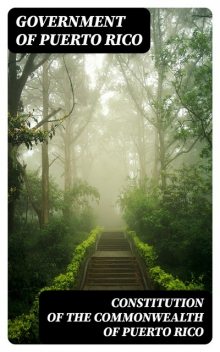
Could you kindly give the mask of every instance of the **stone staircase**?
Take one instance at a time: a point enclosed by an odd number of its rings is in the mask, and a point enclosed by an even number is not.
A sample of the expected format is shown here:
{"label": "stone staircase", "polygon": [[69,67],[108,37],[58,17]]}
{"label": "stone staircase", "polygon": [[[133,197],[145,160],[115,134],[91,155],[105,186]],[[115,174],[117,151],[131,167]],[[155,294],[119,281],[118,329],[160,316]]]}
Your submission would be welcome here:
{"label": "stone staircase", "polygon": [[97,245],[97,250],[100,251],[130,251],[130,248],[128,240],[125,237],[123,233],[113,233],[105,232],[107,233],[103,233]]}
{"label": "stone staircase", "polygon": [[89,260],[86,272],[83,286],[83,290],[145,290],[144,283],[139,264],[136,258],[132,252],[128,241],[125,237],[123,233],[107,232],[102,234],[97,244],[97,250]]}

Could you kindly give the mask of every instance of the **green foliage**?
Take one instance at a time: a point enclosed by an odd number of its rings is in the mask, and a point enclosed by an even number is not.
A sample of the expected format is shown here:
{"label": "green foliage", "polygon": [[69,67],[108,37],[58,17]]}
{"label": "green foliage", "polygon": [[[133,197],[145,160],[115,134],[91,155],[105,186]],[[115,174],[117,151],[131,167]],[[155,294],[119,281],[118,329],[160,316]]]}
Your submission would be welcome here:
{"label": "green foliage", "polygon": [[64,270],[67,265],[71,260],[73,250],[82,240],[86,238],[87,234],[91,229],[91,222],[87,221],[87,223],[78,224],[74,221],[67,223],[61,218],[53,217],[49,224],[40,230],[35,222],[24,224],[17,223],[17,230],[9,235],[9,317],[13,318],[23,312],[27,312],[36,293],[40,288],[51,283],[52,278]]}
{"label": "green foliage", "polygon": [[73,253],[73,258],[71,262],[67,267],[65,274],[61,274],[55,277],[52,282],[50,286],[43,287],[36,296],[32,306],[29,313],[22,315],[13,320],[9,320],[9,325],[8,332],[9,340],[13,343],[34,343],[39,342],[38,331],[38,320],[39,300],[39,296],[41,292],[49,290],[64,290],[73,289],[77,284],[80,266],[88,252],[92,247],[95,243],[102,230],[99,228],[95,228],[97,229],[92,230],[87,239],[77,246]]}
{"label": "green foliage", "polygon": [[[9,317],[12,318],[28,310],[35,294],[42,287],[50,282],[51,278],[64,269],[71,259],[71,255],[74,248],[76,239],[73,232],[71,235],[70,229],[59,219],[55,219],[46,227],[41,232],[36,223],[27,224],[24,226],[17,224],[17,230],[9,235],[9,256],[8,260],[9,276]],[[82,242],[82,238],[77,240]]]}
{"label": "green foliage", "polygon": [[176,34],[168,39],[161,54],[163,61],[167,68],[172,72],[173,76],[172,84],[176,92],[176,99],[175,103],[181,107],[185,116],[179,117],[180,124],[178,132],[180,137],[193,136],[206,141],[210,152],[211,144],[212,122],[211,124],[212,104],[212,42],[211,20],[209,16],[202,16],[203,23],[197,14],[194,18],[196,28],[190,32]]}
{"label": "green foliage", "polygon": [[65,194],[64,199],[65,203],[73,209],[78,208],[76,209],[81,209],[87,207],[89,204],[89,200],[93,200],[98,201],[100,197],[99,193],[96,188],[91,186],[85,181],[78,180],[78,181],[74,183],[73,187]]}
{"label": "green foliage", "polygon": [[[31,126],[33,122],[37,125],[37,118],[32,115],[31,113],[27,114],[18,113],[15,117],[9,114],[8,119],[8,131],[9,153],[8,182],[8,187],[9,203],[13,204],[19,197],[22,184],[22,171],[21,166],[17,158],[17,149],[20,145],[24,144],[27,149],[32,149],[33,145],[37,145],[38,143],[47,142],[48,138],[52,139],[55,134],[55,130],[58,125],[62,122],[62,120],[56,125],[52,125],[49,131],[47,132],[44,131]],[[15,215],[9,211],[9,218]]]}
{"label": "green foliage", "polygon": [[[37,171],[28,171],[26,176],[28,181],[29,187],[31,191],[32,200],[37,208],[40,210],[42,201],[42,181]],[[19,198],[16,204],[16,214],[17,218],[26,220],[26,223],[31,214],[35,213],[32,207],[27,190],[25,184],[23,184],[21,189]],[[50,177],[49,184],[49,205],[50,215],[54,214],[61,209],[61,202],[63,197],[63,193],[60,189],[52,177]]]}
{"label": "green foliage", "polygon": [[36,117],[31,113],[27,114],[18,113],[16,116],[8,115],[8,139],[10,144],[17,147],[24,143],[27,149],[32,149],[33,145],[37,145],[38,143],[47,142],[49,137],[51,140],[55,134],[56,129],[63,121],[61,118],[58,124],[51,124],[49,131],[44,131],[41,129],[31,126],[32,124],[37,125],[38,121]]}
{"label": "green foliage", "polygon": [[9,340],[13,343],[17,343],[19,344],[24,343],[27,341],[35,341],[36,337],[33,327],[35,322],[36,318],[35,314],[31,311],[29,314],[24,314],[21,316],[12,321],[9,320]]}
{"label": "green foliage", "polygon": [[23,182],[22,177],[22,171],[20,163],[18,162],[14,151],[10,151],[9,149],[8,162],[8,201],[9,205],[13,203],[14,201],[18,199],[20,194]]}
{"label": "green foliage", "polygon": [[140,234],[141,239],[154,246],[159,264],[174,275],[178,276],[185,281],[191,281],[193,277],[198,281],[201,277],[206,289],[211,290],[212,264],[212,218],[211,195],[210,175],[201,168],[191,167],[184,167],[170,175],[168,186],[164,192],[159,189],[152,188],[149,183],[144,187],[132,185],[121,195],[121,204],[126,222],[130,228]]}
{"label": "green foliage", "polygon": [[41,206],[41,180],[36,172],[27,173],[28,182],[32,195],[31,203],[24,183],[20,192],[20,196],[17,201],[16,214],[16,230],[10,233],[9,240],[9,317],[13,318],[18,315],[29,310],[32,301],[37,291],[44,286],[50,284],[52,278],[62,271],[71,260],[71,256],[75,246],[84,239],[87,233],[91,230],[94,225],[94,218],[92,210],[89,206],[89,197],[93,197],[97,196],[97,190],[86,184],[77,184],[73,191],[71,212],[68,221],[62,216],[63,204],[63,194],[52,179],[50,179],[50,190],[49,194],[50,218],[49,224],[43,228],[39,229],[37,216],[32,207],[32,201],[39,210]]}
{"label": "green foliage", "polygon": [[204,285],[202,283],[196,282],[185,283],[179,279],[174,277],[172,274],[168,273],[162,269],[161,268],[160,266],[154,266],[156,267],[152,267],[149,271],[151,277],[158,288],[164,290],[202,290],[204,289]]}
{"label": "green foliage", "polygon": [[174,277],[172,274],[168,273],[160,267],[161,266],[156,265],[157,257],[154,248],[146,243],[142,242],[138,237],[134,231],[127,232],[129,237],[133,242],[139,254],[143,259],[146,266],[147,271],[148,269],[148,274],[155,288],[161,290],[201,290],[205,288],[202,283],[192,281],[189,283],[185,283],[178,278]]}
{"label": "green foliage", "polygon": [[[77,231],[89,231],[94,225],[94,216],[89,202],[98,201],[99,199],[99,194],[96,188],[89,185],[88,183],[80,181],[76,182],[70,191],[65,193],[59,188],[52,177],[50,177],[49,198],[49,211],[51,220],[55,219],[58,215],[61,216],[61,214],[65,215],[65,210],[68,210],[65,220],[74,232]],[[32,202],[38,210],[41,208],[42,198],[41,194],[42,186],[42,181],[37,172],[35,171],[29,172],[27,174],[28,185],[31,191],[31,196],[32,200],[30,203],[30,197],[27,191],[25,184],[21,184],[19,198],[16,204],[16,221],[22,222],[25,227],[29,221],[30,223],[32,218],[36,217],[36,213],[32,206]]]}
{"label": "green foliage", "polygon": [[127,233],[129,237],[133,242],[139,254],[143,259],[147,267],[152,267],[156,261],[157,257],[157,256],[153,248],[153,246],[151,246],[148,244],[141,241],[138,237],[134,231],[128,231]]}
{"label": "green foliage", "polygon": [[[160,190],[148,184],[144,186],[138,186],[133,182],[121,195],[119,201],[121,207],[123,211],[123,215],[129,227],[134,230],[141,234],[147,232],[147,239],[150,240],[151,232],[154,227],[154,222],[155,212],[158,207],[160,194]],[[146,230],[146,228],[146,222],[148,226]]]}
{"label": "green foliage", "polygon": [[44,142],[47,138],[47,133],[41,130],[37,130],[33,128],[31,128],[31,124],[30,119],[31,115],[23,115],[19,114],[15,116],[9,116],[8,121],[8,133],[9,143],[14,146],[18,146],[24,143],[26,147],[31,149],[34,143],[35,144],[36,144]]}
{"label": "green foliage", "polygon": [[90,186],[87,182],[79,180],[75,182],[71,189],[64,193],[63,198],[60,203],[60,208],[62,209],[64,218],[66,222],[69,222],[74,220],[81,226],[82,224],[84,229],[93,224],[93,214],[91,210],[91,203],[95,201],[98,202],[100,197],[98,190],[94,187]]}
{"label": "green foliage", "polygon": [[[157,220],[165,224],[156,237],[157,247],[157,251],[163,263],[167,262],[170,268],[175,262],[177,266],[182,267],[182,275],[188,279],[192,272],[198,277],[204,276],[204,281],[206,288],[211,289],[210,284],[211,283],[212,251],[211,247],[212,241],[211,237],[212,233],[212,219],[211,196],[211,187],[208,175],[203,175],[200,170],[192,167],[190,168],[184,168],[171,177],[171,182],[166,191],[163,198],[162,207],[165,211],[162,214],[162,217]],[[166,252],[166,259],[163,254]]]}

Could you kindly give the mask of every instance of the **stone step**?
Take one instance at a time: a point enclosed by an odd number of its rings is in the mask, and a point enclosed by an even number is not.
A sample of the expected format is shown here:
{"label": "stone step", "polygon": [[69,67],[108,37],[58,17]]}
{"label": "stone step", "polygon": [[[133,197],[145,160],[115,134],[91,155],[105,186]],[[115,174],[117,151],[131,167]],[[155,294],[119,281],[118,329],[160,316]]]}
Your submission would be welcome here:
{"label": "stone step", "polygon": [[99,241],[98,246],[129,246],[129,244],[125,242],[119,242],[113,241],[115,242],[100,242]]}
{"label": "stone step", "polygon": [[126,242],[127,240],[126,238],[122,237],[113,237],[115,238],[110,237],[106,237],[104,238],[102,237],[98,240],[101,242],[107,242],[111,241],[120,242]]}
{"label": "stone step", "polygon": [[119,246],[121,247],[117,247],[107,246],[109,247],[103,246],[98,246],[97,249],[99,251],[125,251],[129,250],[129,247],[125,247]]}
{"label": "stone step", "polygon": [[134,285],[136,284],[128,285],[115,285],[117,286],[111,285],[106,285],[108,286],[102,285],[95,285],[89,284],[91,285],[84,286],[84,290],[95,290],[93,291],[102,290],[131,290],[129,291],[136,290],[144,290],[143,286],[141,285]]}
{"label": "stone step", "polygon": [[126,239],[122,238],[115,238],[113,239],[107,238],[103,239],[99,239],[99,243],[111,243],[109,242],[116,243],[126,243],[127,241]]}
{"label": "stone step", "polygon": [[128,240],[125,238],[123,233],[105,233],[100,236],[96,251],[90,259],[87,269],[84,285],[84,289],[89,290],[102,289],[106,290],[117,289],[132,289],[143,290],[144,287],[140,270],[139,265],[135,257],[131,251]]}
{"label": "stone step", "polygon": [[125,247],[123,246],[128,247],[130,248],[129,244],[125,242],[126,243],[122,242],[124,243],[120,242],[122,243],[118,242],[120,243],[115,242],[111,242],[107,243],[107,242],[104,243],[100,242],[97,247],[102,246],[110,246],[115,247],[120,246]]}
{"label": "stone step", "polygon": [[116,263],[116,264],[125,262],[125,263],[129,262],[131,263],[135,263],[136,261],[136,259],[132,259],[135,257],[98,257],[94,256],[94,258],[93,256],[91,262],[96,263],[104,262],[109,263]]}
{"label": "stone step", "polygon": [[100,242],[123,242],[121,243],[126,242],[127,242],[127,239],[123,238],[103,238],[105,239],[100,238],[99,241]]}
{"label": "stone step", "polygon": [[106,243],[104,244],[108,243],[108,244],[112,243],[113,245],[113,243],[118,244],[116,243],[121,244],[125,244],[129,243],[125,240],[124,239],[112,240],[108,239],[110,240],[105,239],[107,240],[99,240],[99,243],[104,243],[102,244]]}
{"label": "stone step", "polygon": [[123,282],[140,282],[140,277],[135,275],[129,276],[117,276],[119,275],[114,276],[110,276],[106,275],[106,277],[102,277],[90,276],[87,278],[87,283],[90,282],[101,282],[99,281],[106,282],[113,281],[118,283]]}
{"label": "stone step", "polygon": [[88,269],[88,273],[92,274],[93,273],[119,273],[117,272],[126,273],[131,273],[136,271],[136,268],[131,267],[129,268],[120,268],[114,267],[116,268],[110,268],[104,267],[104,270],[102,267],[98,267],[94,268],[95,267],[91,267]]}
{"label": "stone step", "polygon": [[113,233],[109,232],[106,232],[101,235],[101,239],[110,238],[110,239],[119,238],[125,238],[124,234],[122,233],[117,232]]}
{"label": "stone step", "polygon": [[92,257],[92,259],[93,262],[97,262],[99,261],[95,261],[95,259],[100,258],[99,262],[102,258],[103,263],[105,261],[110,263],[113,262],[119,263],[120,262],[136,262],[133,260],[129,258],[134,258],[131,256],[132,257],[122,256],[118,256],[114,258],[115,257],[105,256],[107,257],[100,256],[96,256]]}
{"label": "stone step", "polygon": [[86,285],[91,285],[96,286],[94,285],[111,286],[117,286],[119,285],[128,286],[132,285],[141,286],[141,285],[140,281],[136,280],[131,280],[133,279],[128,280],[124,280],[120,278],[119,279],[115,278],[113,279],[106,280],[96,279],[88,280],[86,283]]}
{"label": "stone step", "polygon": [[114,256],[110,257],[94,257],[96,256],[92,257],[92,261],[105,261],[103,260],[110,261],[115,261],[113,262],[122,261],[120,262],[125,261],[137,261],[137,260],[134,256],[128,257],[112,257]]}
{"label": "stone step", "polygon": [[117,272],[103,273],[99,273],[95,272],[91,273],[90,271],[88,272],[90,280],[92,277],[97,278],[108,278],[112,277],[120,278],[118,277],[126,278],[126,277],[130,278],[134,278],[141,277],[135,272],[137,271],[129,272]]}
{"label": "stone step", "polygon": [[127,240],[126,238],[122,238],[118,237],[116,238],[99,238],[99,242],[126,242]]}
{"label": "stone step", "polygon": [[88,267],[90,268],[97,269],[95,268],[100,269],[104,269],[102,270],[110,268],[113,269],[117,268],[122,269],[132,269],[132,267],[135,271],[138,267],[137,263],[136,265],[128,263],[118,264],[120,265],[116,264],[112,263],[113,264],[106,264],[101,263],[97,264],[92,264]]}
{"label": "stone step", "polygon": [[130,250],[130,246],[127,240],[124,236],[123,234],[110,234],[106,233],[108,234],[104,234],[101,236],[97,245],[97,251],[125,251]]}

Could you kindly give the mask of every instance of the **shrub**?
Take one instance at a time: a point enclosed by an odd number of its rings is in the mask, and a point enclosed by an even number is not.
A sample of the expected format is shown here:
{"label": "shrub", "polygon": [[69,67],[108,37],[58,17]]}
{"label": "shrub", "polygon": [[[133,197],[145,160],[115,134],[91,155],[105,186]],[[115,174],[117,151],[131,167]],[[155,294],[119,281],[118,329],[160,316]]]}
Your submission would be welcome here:
{"label": "shrub", "polygon": [[68,290],[72,288],[76,285],[78,277],[81,264],[89,250],[95,243],[99,234],[103,231],[99,228],[95,228],[97,229],[92,230],[88,238],[76,247],[73,254],[73,258],[71,262],[67,267],[66,272],[55,277],[51,285],[43,288],[39,291],[28,314],[23,314],[15,319],[13,320],[9,320],[8,334],[9,340],[13,343],[34,343],[38,342],[38,322],[39,300],[39,296],[41,292],[48,290]]}
{"label": "shrub", "polygon": [[185,166],[180,169],[175,171],[167,177],[167,189],[161,190],[159,186],[153,186],[146,180],[145,185],[131,184],[125,189],[120,198],[120,203],[125,220],[129,228],[137,233],[143,241],[153,246],[158,257],[158,264],[174,275],[176,275],[184,281],[191,281],[192,277],[196,277],[198,282],[202,276],[206,290],[211,290],[212,265],[212,217],[210,173],[202,169],[201,166]]}
{"label": "shrub", "polygon": [[134,231],[128,231],[127,233],[129,237],[133,242],[139,254],[143,259],[147,269],[148,269],[148,273],[155,287],[160,290],[203,290],[204,288],[203,284],[193,281],[189,283],[185,283],[178,278],[175,278],[172,274],[168,273],[156,264],[157,257],[155,253],[154,248],[146,243],[142,242],[138,237]]}
{"label": "shrub", "polygon": [[127,233],[129,237],[133,242],[138,252],[143,259],[147,267],[152,267],[154,264],[157,258],[157,257],[153,248],[153,246],[148,245],[148,244],[141,241],[135,233],[134,231],[129,231]]}

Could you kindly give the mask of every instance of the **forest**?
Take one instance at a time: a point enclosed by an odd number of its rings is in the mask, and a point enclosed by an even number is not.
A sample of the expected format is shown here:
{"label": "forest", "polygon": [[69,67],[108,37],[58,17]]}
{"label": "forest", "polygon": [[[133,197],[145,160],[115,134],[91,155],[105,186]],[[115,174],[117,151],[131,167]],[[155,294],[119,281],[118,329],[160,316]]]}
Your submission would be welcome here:
{"label": "forest", "polygon": [[37,293],[44,287],[50,285],[55,277],[63,272],[71,261],[75,248],[88,238],[89,233],[98,225],[107,230],[127,229],[134,232],[142,242],[152,246],[158,267],[163,269],[161,273],[167,272],[186,283],[196,283],[203,289],[211,291],[212,287],[212,39],[211,13],[206,9],[151,9],[151,50],[145,54],[20,54],[9,52],[8,75],[8,236],[9,319],[14,319],[22,314],[27,314]]}

